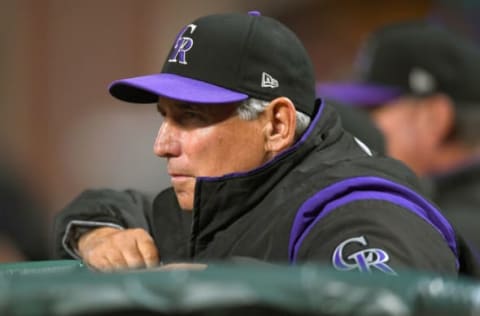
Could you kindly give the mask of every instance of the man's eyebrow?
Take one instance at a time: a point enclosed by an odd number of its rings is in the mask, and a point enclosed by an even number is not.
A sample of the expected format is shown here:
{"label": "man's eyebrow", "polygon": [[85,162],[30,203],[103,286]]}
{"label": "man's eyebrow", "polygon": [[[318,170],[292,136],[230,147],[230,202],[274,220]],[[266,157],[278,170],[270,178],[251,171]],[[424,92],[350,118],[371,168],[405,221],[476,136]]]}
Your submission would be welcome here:
{"label": "man's eyebrow", "polygon": [[200,108],[200,106],[198,105],[186,102],[179,102],[175,105],[179,107],[180,107],[185,110],[199,110]]}
{"label": "man's eyebrow", "polygon": [[[178,101],[177,103],[176,101],[174,106],[177,107],[182,110],[191,110],[198,111],[202,109],[203,107],[200,105],[186,102]],[[161,104],[159,101],[156,105],[158,113],[159,111],[160,113],[162,109]]]}

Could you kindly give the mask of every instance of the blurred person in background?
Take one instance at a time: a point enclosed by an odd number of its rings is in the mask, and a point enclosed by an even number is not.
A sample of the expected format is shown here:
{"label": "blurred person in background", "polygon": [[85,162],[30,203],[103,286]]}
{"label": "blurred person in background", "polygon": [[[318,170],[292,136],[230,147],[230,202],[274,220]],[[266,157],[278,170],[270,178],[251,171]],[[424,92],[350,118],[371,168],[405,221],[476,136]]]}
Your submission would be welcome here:
{"label": "blurred person in background", "polygon": [[49,258],[48,229],[49,220],[42,203],[38,200],[25,180],[20,174],[18,164],[13,163],[15,158],[10,157],[10,143],[7,139],[19,132],[13,126],[17,127],[16,122],[9,111],[14,103],[8,98],[8,92],[12,85],[12,79],[9,73],[10,62],[7,48],[8,44],[8,35],[16,33],[12,30],[12,26],[5,12],[10,12],[7,6],[0,6],[0,29],[7,29],[11,32],[0,32],[0,149],[0,263],[36,260],[44,260]]}
{"label": "blurred person in background", "polygon": [[472,41],[442,26],[424,21],[406,21],[387,25],[372,33],[358,53],[356,73],[358,77],[354,82],[321,83],[316,87],[319,96],[336,100],[367,111],[385,136],[387,154],[404,162],[424,179],[436,203],[468,241],[480,249],[480,161],[480,50]]}
{"label": "blurred person in background", "polygon": [[23,182],[7,163],[0,163],[0,262],[15,262],[20,261],[43,260],[49,259],[48,230],[47,217],[44,212],[27,187]]}

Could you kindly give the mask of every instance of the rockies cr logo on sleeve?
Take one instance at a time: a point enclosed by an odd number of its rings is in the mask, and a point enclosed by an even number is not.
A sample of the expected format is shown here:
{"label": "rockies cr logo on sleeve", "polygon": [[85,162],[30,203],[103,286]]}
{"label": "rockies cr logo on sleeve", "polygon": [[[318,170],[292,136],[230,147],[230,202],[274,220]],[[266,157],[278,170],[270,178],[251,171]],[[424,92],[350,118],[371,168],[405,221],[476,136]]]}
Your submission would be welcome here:
{"label": "rockies cr logo on sleeve", "polygon": [[358,270],[361,272],[366,272],[371,273],[373,268],[390,275],[398,275],[387,263],[390,258],[386,251],[378,248],[368,248],[349,254],[345,254],[344,249],[346,245],[356,243],[366,247],[368,244],[364,236],[361,236],[348,239],[339,244],[335,249],[332,256],[332,263],[335,269],[342,271]]}

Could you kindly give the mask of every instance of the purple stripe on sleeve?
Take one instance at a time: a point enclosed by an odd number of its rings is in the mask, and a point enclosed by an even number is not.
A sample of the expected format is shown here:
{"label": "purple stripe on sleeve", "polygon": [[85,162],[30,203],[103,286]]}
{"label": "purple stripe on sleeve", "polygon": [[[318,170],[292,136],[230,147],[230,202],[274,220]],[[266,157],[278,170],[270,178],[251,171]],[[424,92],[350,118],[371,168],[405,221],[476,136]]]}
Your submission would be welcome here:
{"label": "purple stripe on sleeve", "polygon": [[[295,263],[302,243],[312,228],[323,218],[341,206],[354,201],[373,199],[387,201],[405,208],[419,216],[435,228],[443,237],[452,251],[457,257],[457,250],[454,231],[450,224],[434,206],[417,193],[403,186],[385,179],[374,177],[359,177],[348,179],[334,184],[319,192],[305,202],[300,208],[295,218],[290,235],[289,252],[289,259],[291,263]],[[459,263],[457,258],[457,268]]]}

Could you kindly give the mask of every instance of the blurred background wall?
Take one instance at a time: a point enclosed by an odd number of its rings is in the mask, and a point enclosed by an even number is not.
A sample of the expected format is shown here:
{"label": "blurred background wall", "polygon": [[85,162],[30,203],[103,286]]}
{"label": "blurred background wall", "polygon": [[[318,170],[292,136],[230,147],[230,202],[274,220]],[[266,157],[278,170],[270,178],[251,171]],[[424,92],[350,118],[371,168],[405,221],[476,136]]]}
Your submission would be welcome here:
{"label": "blurred background wall", "polygon": [[184,24],[201,15],[220,12],[258,10],[264,14],[276,17],[292,28],[304,42],[313,59],[318,80],[339,80],[349,75],[356,50],[365,36],[376,27],[397,20],[424,17],[441,20],[474,37],[479,39],[478,15],[479,1],[448,1],[420,0],[402,1],[314,0],[278,1],[260,0],[252,1],[230,0],[207,1],[189,0],[81,0],[0,0],[0,160],[7,161],[26,187],[44,206],[45,216],[49,219],[67,203],[84,189],[107,187],[120,189],[133,188],[152,194],[168,186],[163,160],[155,157],[152,151],[153,142],[161,120],[154,106],[125,104],[112,98],[107,91],[108,84],[116,79],[159,71],[176,33]]}

